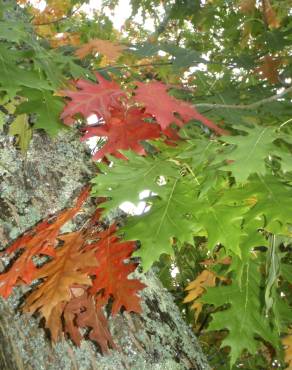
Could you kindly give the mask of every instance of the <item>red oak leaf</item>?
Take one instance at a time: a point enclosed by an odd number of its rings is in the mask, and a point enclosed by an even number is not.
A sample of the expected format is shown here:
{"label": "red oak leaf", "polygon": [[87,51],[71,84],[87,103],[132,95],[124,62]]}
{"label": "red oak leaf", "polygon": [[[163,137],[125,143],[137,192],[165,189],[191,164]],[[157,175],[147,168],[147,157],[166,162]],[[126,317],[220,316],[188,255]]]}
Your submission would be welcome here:
{"label": "red oak leaf", "polygon": [[[186,122],[192,119],[198,120],[218,134],[226,134],[227,132],[223,129],[219,127],[213,122],[199,113],[193,106],[185,102],[179,100],[171,96],[167,92],[167,86],[160,82],[154,81],[147,84],[140,82],[136,82],[137,88],[134,99],[138,102],[144,104],[147,112],[155,116],[157,121],[163,130],[167,129],[171,123],[174,123],[181,127]],[[174,113],[180,114],[181,120],[176,117]]]}
{"label": "red oak leaf", "polygon": [[137,263],[127,262],[125,260],[129,259],[135,248],[135,242],[122,242],[114,233],[117,227],[113,224],[109,229],[100,234],[101,238],[97,245],[96,255],[99,265],[91,270],[91,272],[95,277],[93,284],[89,291],[92,293],[100,293],[99,298],[96,300],[107,301],[111,297],[114,299],[112,307],[112,314],[114,315],[119,312],[122,307],[129,311],[141,313],[140,298],[135,294],[146,286],[137,279],[128,279],[128,275],[136,269]]}
{"label": "red oak leaf", "polygon": [[61,117],[66,125],[74,124],[74,117],[79,114],[86,118],[95,113],[100,118],[107,119],[111,116],[110,109],[117,108],[120,104],[119,99],[126,94],[120,89],[118,84],[113,81],[109,81],[105,79],[97,73],[95,73],[98,83],[98,84],[82,79],[76,80],[78,81],[74,84],[78,90],[66,90],[62,91],[62,95],[66,96],[72,100],[67,103],[61,115]]}
{"label": "red oak leaf", "polygon": [[111,112],[112,114],[105,124],[95,127],[86,126],[85,130],[86,132],[82,139],[85,140],[93,136],[101,136],[109,138],[107,142],[101,149],[97,151],[93,157],[96,160],[104,157],[105,155],[112,154],[123,159],[125,157],[118,150],[132,150],[139,154],[145,154],[145,151],[140,142],[144,140],[160,138],[161,131],[159,125],[153,123],[145,122],[144,119],[150,117],[145,114],[143,110],[136,108],[131,108],[127,110],[121,109],[116,109]]}

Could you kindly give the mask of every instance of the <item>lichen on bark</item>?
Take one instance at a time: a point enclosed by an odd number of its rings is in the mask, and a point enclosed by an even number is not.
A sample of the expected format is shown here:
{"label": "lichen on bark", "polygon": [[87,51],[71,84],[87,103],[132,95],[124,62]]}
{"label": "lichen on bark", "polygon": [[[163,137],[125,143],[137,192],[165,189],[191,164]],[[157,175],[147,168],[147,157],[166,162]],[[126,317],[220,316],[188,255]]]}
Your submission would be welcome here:
{"label": "lichen on bark", "polygon": [[[158,370],[179,369],[210,369],[195,337],[183,320],[171,296],[162,286],[152,271],[145,275],[139,275],[148,287],[141,294],[143,311],[142,315],[123,313],[110,319],[110,329],[118,350],[111,350],[109,355],[102,356],[95,345],[88,341],[83,341],[80,348],[73,346],[70,340],[63,340],[55,345],[51,345],[42,323],[38,318],[19,313],[18,308],[22,291],[19,287],[8,301],[0,300],[0,367],[4,369],[68,370],[75,369],[81,370],[98,369],[117,370],[121,369],[142,370],[154,369]],[[0,242],[2,249],[10,241],[48,215],[72,205],[73,198],[88,181],[96,169],[88,152],[75,136],[73,132],[65,132],[53,140],[40,133],[35,134],[27,155],[23,158],[6,136],[0,136]]]}

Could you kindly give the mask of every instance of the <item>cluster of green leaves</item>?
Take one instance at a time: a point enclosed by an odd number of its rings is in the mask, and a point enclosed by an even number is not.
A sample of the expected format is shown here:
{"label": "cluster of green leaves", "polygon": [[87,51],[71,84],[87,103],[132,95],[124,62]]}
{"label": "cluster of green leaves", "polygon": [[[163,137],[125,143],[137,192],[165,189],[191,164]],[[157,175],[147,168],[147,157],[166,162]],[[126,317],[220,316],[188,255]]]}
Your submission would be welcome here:
{"label": "cluster of green leaves", "polygon": [[[277,287],[284,254],[278,258],[276,272],[272,277],[267,269],[264,274],[261,270],[266,263],[274,261],[279,245],[271,254],[257,251],[262,249],[267,250],[271,249],[270,235],[290,237],[292,221],[291,209],[292,205],[291,166],[291,133],[280,131],[272,127],[244,126],[233,136],[211,138],[192,129],[193,137],[187,138],[175,147],[167,147],[161,142],[158,154],[141,157],[129,152],[125,153],[129,161],[113,159],[113,167],[99,165],[102,173],[93,180],[93,195],[110,197],[109,201],[104,204],[105,212],[110,212],[126,200],[136,204],[140,201],[139,195],[144,190],[149,190],[149,196],[142,199],[150,209],[144,214],[130,217],[121,232],[127,240],[140,240],[141,246],[136,253],[140,258],[145,271],[163,254],[174,256],[175,249],[179,250],[185,243],[194,244],[194,237],[203,237],[207,240],[205,247],[212,256],[219,248],[221,257],[232,256],[232,263],[226,272],[227,276],[232,277],[232,284],[209,289],[202,299],[203,303],[221,307],[219,312],[214,314],[209,330],[220,330],[227,329],[229,333],[222,345],[231,347],[231,363],[234,364],[244,349],[254,355],[261,344],[257,337],[269,343],[277,349],[280,348],[279,335],[283,328],[282,322],[287,322],[291,316],[287,303],[280,295],[279,289],[270,290],[269,286]],[[267,318],[265,312],[272,312]],[[264,290],[265,298],[261,299]]]}
{"label": "cluster of green leaves", "polygon": [[[63,99],[56,93],[67,85],[69,79],[85,78],[96,79],[85,63],[83,66],[72,53],[75,49],[69,46],[52,49],[48,41],[37,34],[34,26],[31,21],[31,15],[18,6],[14,0],[0,3],[0,65],[1,69],[0,84],[0,101],[4,115],[1,118],[0,129],[6,121],[5,115],[12,115],[13,123],[8,132],[12,135],[18,135],[20,147],[26,150],[29,144],[31,127],[44,130],[51,136],[55,136],[59,130],[66,128],[60,119],[60,115],[64,107]],[[79,26],[80,38],[87,34],[90,27],[93,34],[97,34],[102,26],[100,21],[98,30],[91,27],[97,20],[85,20],[85,16],[81,15],[77,23],[69,27],[72,32]],[[62,27],[55,25],[56,31],[63,32],[69,29],[65,21]],[[104,30],[108,29],[109,33],[113,31],[111,22]],[[72,8],[76,2],[72,0]]]}

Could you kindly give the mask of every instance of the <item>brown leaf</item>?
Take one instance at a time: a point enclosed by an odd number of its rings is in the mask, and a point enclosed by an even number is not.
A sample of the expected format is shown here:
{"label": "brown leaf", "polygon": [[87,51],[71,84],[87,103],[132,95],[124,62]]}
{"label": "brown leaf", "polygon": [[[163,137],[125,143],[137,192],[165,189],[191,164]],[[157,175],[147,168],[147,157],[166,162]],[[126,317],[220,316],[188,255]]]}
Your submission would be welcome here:
{"label": "brown leaf", "polygon": [[280,22],[278,18],[277,19],[277,15],[270,2],[270,0],[262,0],[262,3],[263,15],[266,22],[271,29],[280,27]]}
{"label": "brown leaf", "polygon": [[113,62],[117,60],[118,59],[125,48],[125,47],[114,42],[106,40],[97,39],[93,39],[76,50],[75,54],[78,58],[82,59],[86,57],[88,55],[97,53],[102,54],[106,57],[109,62]]}
{"label": "brown leaf", "polygon": [[239,4],[239,8],[242,13],[245,14],[249,15],[250,14],[255,10],[256,0],[240,0]]}
{"label": "brown leaf", "polygon": [[90,296],[85,292],[82,296],[74,297],[66,306],[64,311],[65,329],[66,332],[71,338],[76,345],[80,345],[82,337],[78,328],[90,328],[89,338],[99,344],[103,353],[107,353],[110,346],[113,349],[115,346],[110,332],[108,327],[108,323],[101,306],[95,302],[94,297]]}
{"label": "brown leaf", "polygon": [[282,59],[281,58],[273,57],[269,55],[267,55],[262,59],[261,64],[261,66],[257,68],[256,69],[255,71],[259,74],[261,78],[266,78],[271,84],[275,84],[279,82],[279,76],[278,71],[279,67],[282,63]]}
{"label": "brown leaf", "polygon": [[289,366],[285,369],[290,370],[292,369],[292,334],[286,336],[282,339],[282,343],[284,347],[285,359],[285,363]]}

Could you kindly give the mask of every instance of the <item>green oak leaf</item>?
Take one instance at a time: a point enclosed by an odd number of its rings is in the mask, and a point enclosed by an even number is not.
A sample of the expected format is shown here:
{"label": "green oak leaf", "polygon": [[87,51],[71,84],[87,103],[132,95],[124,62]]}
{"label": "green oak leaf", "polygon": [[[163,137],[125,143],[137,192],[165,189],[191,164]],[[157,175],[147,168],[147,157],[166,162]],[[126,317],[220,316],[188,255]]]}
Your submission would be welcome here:
{"label": "green oak leaf", "polygon": [[280,272],[281,276],[291,284],[292,284],[292,272],[291,265],[287,264],[281,264],[280,268]]}
{"label": "green oak leaf", "polygon": [[218,149],[218,143],[214,140],[208,139],[203,137],[201,138],[188,140],[186,145],[182,149],[180,153],[178,153],[177,158],[182,159],[189,160],[193,168],[201,168],[205,164],[209,164],[207,163],[212,161],[215,156]]}
{"label": "green oak leaf", "polygon": [[292,152],[290,152],[281,148],[281,150],[279,147],[279,150],[273,153],[279,157],[280,157],[280,161],[281,167],[284,173],[287,172],[292,172]]}
{"label": "green oak leaf", "polygon": [[240,239],[244,233],[242,230],[241,226],[243,218],[243,214],[247,211],[247,207],[239,206],[234,206],[217,203],[213,204],[205,199],[196,215],[200,222],[204,227],[208,236],[208,249],[213,250],[216,245],[220,243],[229,251],[241,257]]}
{"label": "green oak leaf", "polygon": [[32,89],[23,89],[21,93],[22,96],[26,97],[28,101],[21,103],[17,108],[16,113],[27,113],[29,114],[34,113],[37,115],[36,119],[36,123],[34,124],[34,128],[39,129],[44,129],[49,135],[54,136],[62,129],[67,127],[61,123],[60,117],[64,104],[60,98],[55,96],[49,91],[43,91]]}
{"label": "green oak leaf", "polygon": [[162,199],[155,199],[149,212],[140,216],[130,218],[126,225],[122,230],[127,240],[140,240],[142,245],[140,249],[133,254],[142,258],[142,265],[145,271],[149,269],[154,261],[159,260],[160,255],[164,253],[173,255],[173,237],[181,242],[192,242],[193,237],[193,233],[198,232],[201,227],[198,223],[193,214],[197,206],[197,199],[196,189],[192,190],[189,182],[182,182],[182,180],[176,179],[164,187],[164,195]]}
{"label": "green oak leaf", "polygon": [[[250,252],[251,253],[254,248],[260,246],[264,246],[268,247],[269,243],[267,239],[264,235],[260,230],[261,226],[261,220],[256,220],[255,218],[254,222],[249,223],[245,225],[244,225],[240,239],[239,243],[239,247],[241,252],[241,266],[243,262],[247,262],[251,256]],[[239,267],[239,270],[241,270],[241,267]]]}
{"label": "green oak leaf", "polygon": [[28,28],[31,28],[28,23],[26,24],[19,20],[16,21],[12,20],[6,21],[0,21],[0,39],[4,39],[8,41],[15,42],[17,43],[27,41],[28,32]]}
{"label": "green oak leaf", "polygon": [[204,303],[211,304],[217,307],[228,305],[224,310],[212,314],[213,319],[208,328],[209,331],[227,329],[229,333],[222,343],[222,347],[229,346],[230,348],[231,365],[234,364],[244,350],[252,354],[256,353],[262,343],[254,338],[257,336],[270,343],[277,348],[279,340],[278,334],[269,326],[268,321],[263,312],[260,299],[261,293],[261,285],[260,287],[261,276],[254,261],[251,261],[245,264],[243,271],[241,282],[235,281],[230,285],[226,286],[220,286],[212,288],[208,288],[206,294],[204,294],[201,300]]}
{"label": "green oak leaf", "polygon": [[243,127],[242,130],[246,131],[248,135],[242,136],[244,135],[225,137],[221,138],[224,142],[234,146],[233,150],[219,154],[216,160],[220,160],[224,159],[233,162],[221,168],[232,172],[233,175],[238,183],[246,181],[251,174],[256,173],[263,175],[266,175],[266,170],[265,159],[275,151],[277,147],[274,143],[277,137],[274,128],[266,127],[254,126],[254,128]]}
{"label": "green oak leaf", "polygon": [[52,88],[48,82],[44,79],[42,74],[36,71],[27,68],[22,65],[19,62],[26,58],[27,56],[25,51],[13,50],[7,48],[7,45],[0,43],[0,90],[5,91],[10,98],[14,98],[17,93],[24,87],[28,87],[33,89],[46,90],[52,90]]}
{"label": "green oak leaf", "polygon": [[292,207],[292,187],[282,182],[277,177],[270,175],[266,175],[268,176],[253,177],[252,180],[242,192],[242,198],[249,199],[254,199],[254,205],[245,215],[246,224],[247,222],[253,223],[255,219],[261,218],[263,221],[262,227],[265,227],[268,231],[270,226],[276,221],[281,225],[281,231],[285,234],[289,234],[288,223],[292,224],[292,215],[291,211]]}
{"label": "green oak leaf", "polygon": [[103,204],[106,213],[118,207],[122,202],[129,201],[136,204],[140,200],[139,195],[143,190],[148,190],[157,194],[162,195],[164,186],[159,185],[159,181],[163,176],[163,181],[167,183],[170,179],[179,176],[179,169],[177,165],[158,156],[154,157],[145,157],[139,156],[130,151],[123,152],[129,160],[114,159],[113,168],[102,164],[98,165],[103,172],[91,181],[93,182],[92,195],[109,197],[112,198]]}

